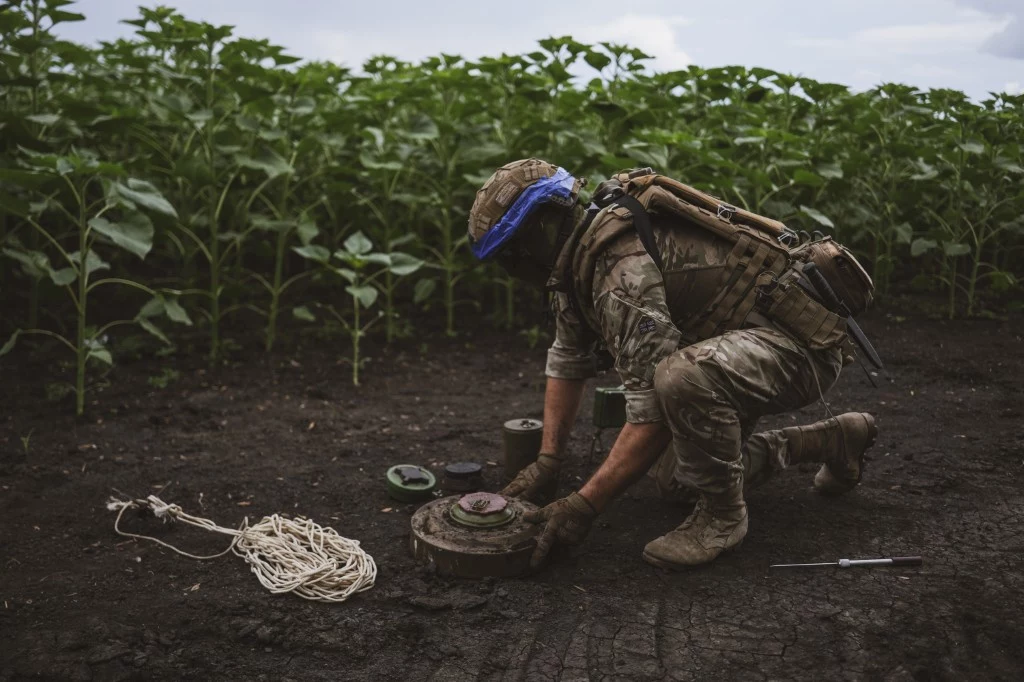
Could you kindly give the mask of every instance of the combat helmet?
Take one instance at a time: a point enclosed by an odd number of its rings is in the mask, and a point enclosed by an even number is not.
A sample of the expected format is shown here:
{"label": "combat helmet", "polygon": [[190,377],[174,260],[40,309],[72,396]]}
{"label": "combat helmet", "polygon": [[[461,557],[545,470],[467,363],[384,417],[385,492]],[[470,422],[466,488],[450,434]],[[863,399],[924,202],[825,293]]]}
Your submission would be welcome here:
{"label": "combat helmet", "polygon": [[543,285],[551,271],[559,253],[575,227],[580,189],[585,185],[585,179],[576,178],[564,169],[539,159],[530,158],[512,162],[498,169],[478,191],[469,215],[468,238],[473,253],[480,260],[494,259],[515,277]]}

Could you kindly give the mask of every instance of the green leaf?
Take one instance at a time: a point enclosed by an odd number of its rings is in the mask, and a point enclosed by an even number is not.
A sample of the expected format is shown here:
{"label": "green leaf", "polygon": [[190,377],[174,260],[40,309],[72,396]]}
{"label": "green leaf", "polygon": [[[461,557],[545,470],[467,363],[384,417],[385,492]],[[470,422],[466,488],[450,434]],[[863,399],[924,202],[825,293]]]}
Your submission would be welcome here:
{"label": "green leaf", "polygon": [[589,51],[584,54],[584,59],[588,65],[598,71],[600,71],[607,66],[612,63],[612,59],[608,56],[602,53],[594,51]]}
{"label": "green leaf", "polygon": [[360,231],[352,235],[344,242],[343,246],[349,253],[357,255],[362,255],[371,251],[372,247],[371,241]]}
{"label": "green leaf", "polygon": [[1010,172],[1018,174],[1024,174],[1024,167],[1010,160],[1003,157],[1000,157],[995,160],[995,165],[1001,169]]}
{"label": "green leaf", "polygon": [[404,132],[405,136],[420,141],[426,141],[435,139],[440,135],[439,130],[435,122],[425,115],[422,114],[415,117],[411,123],[409,129]]}
{"label": "green leaf", "polygon": [[152,98],[154,102],[171,111],[180,114],[185,114],[193,107],[192,102],[186,96],[174,94],[168,95],[157,95]]}
{"label": "green leaf", "polygon": [[957,257],[969,254],[971,252],[971,248],[968,244],[960,243],[947,242],[943,244],[943,250],[946,256]]}
{"label": "green leaf", "polygon": [[[86,259],[86,275],[91,274],[98,270],[110,270],[110,264],[103,261],[93,250],[89,249]],[[69,258],[81,268],[81,261],[80,252],[76,251],[69,254]]]}
{"label": "green leaf", "polygon": [[385,137],[383,132],[380,128],[374,127],[365,127],[364,132],[374,141],[376,148],[383,148]]}
{"label": "green leaf", "polygon": [[910,244],[913,236],[913,229],[909,223],[902,223],[894,227],[894,232],[896,233],[897,243]]}
{"label": "green leaf", "polygon": [[186,115],[187,119],[196,125],[196,127],[201,129],[204,125],[212,119],[214,115],[213,111],[208,109],[200,109]]}
{"label": "green leaf", "polygon": [[95,348],[91,348],[87,355],[87,359],[94,358],[108,365],[112,365],[112,357],[110,353],[107,349],[100,347]]}
{"label": "green leaf", "polygon": [[132,253],[143,260],[153,247],[154,229],[148,217],[141,213],[136,212],[128,215],[116,223],[110,222],[103,218],[94,218],[87,223],[94,230],[107,237],[118,246]]}
{"label": "green leaf", "polygon": [[800,211],[819,224],[834,230],[834,223],[825,215],[813,208],[801,204]]}
{"label": "green leaf", "polygon": [[315,322],[317,317],[305,306],[294,307],[292,311],[293,317],[300,320],[310,322]]}
{"label": "green leaf", "polygon": [[294,169],[286,160],[274,151],[268,148],[263,148],[257,152],[255,156],[244,155],[240,154],[235,157],[237,163],[244,167],[263,171],[271,178],[275,178],[282,175],[294,173]]}
{"label": "green leaf", "polygon": [[304,218],[299,223],[296,230],[297,235],[303,245],[308,245],[312,240],[318,236],[320,232],[316,224],[312,219]]}
{"label": "green leaf", "polygon": [[127,185],[120,183],[114,183],[114,189],[118,195],[140,206],[177,219],[178,215],[174,207],[167,201],[156,187],[149,182],[133,178],[128,178]]}
{"label": "green leaf", "polygon": [[985,145],[982,143],[973,141],[962,143],[958,143],[957,147],[966,152],[972,154],[982,154],[985,150]]}
{"label": "green leaf", "polygon": [[186,311],[180,304],[177,298],[169,298],[164,300],[165,311],[168,318],[175,322],[191,327],[193,323]]}
{"label": "green leaf", "polygon": [[4,191],[0,191],[0,214],[5,213],[20,217],[28,216],[31,211],[31,204],[18,197]]}
{"label": "green leaf", "polygon": [[300,247],[293,247],[292,250],[303,258],[321,263],[325,263],[329,260],[331,255],[329,250],[325,247],[318,245],[308,244]]}
{"label": "green leaf", "polygon": [[165,312],[165,299],[159,294],[157,294],[145,304],[143,306],[140,310],[136,318],[148,318],[163,315]]}
{"label": "green leaf", "polygon": [[738,137],[733,140],[735,145],[764,144],[765,138],[761,137],[749,136],[743,137]]}
{"label": "green leaf", "polygon": [[362,256],[362,260],[368,263],[372,263],[390,267],[392,263],[392,259],[389,254],[381,253],[370,253]]}
{"label": "green leaf", "polygon": [[934,239],[918,238],[912,242],[910,250],[911,256],[916,257],[921,255],[933,249],[937,248],[938,244]]}
{"label": "green leaf", "polygon": [[418,237],[413,233],[408,233],[400,237],[390,240],[387,246],[389,251],[393,250],[397,247],[415,241]]}
{"label": "green leaf", "polygon": [[35,123],[46,126],[52,126],[60,120],[60,116],[56,114],[38,114],[26,116],[26,119]]}
{"label": "green leaf", "polygon": [[7,248],[2,249],[3,254],[21,263],[24,272],[34,279],[40,279],[51,272],[51,268],[48,257],[45,253],[38,251],[25,251],[17,249]]}
{"label": "green leaf", "polygon": [[398,276],[405,276],[417,271],[424,265],[424,261],[409,254],[401,252],[393,252],[391,255],[391,265],[390,269],[392,273]]}
{"label": "green leaf", "polygon": [[55,271],[51,270],[49,273],[51,279],[56,286],[65,286],[69,285],[77,280],[78,275],[74,268],[68,267]]}
{"label": "green leaf", "polygon": [[794,173],[793,178],[796,184],[814,187],[819,187],[825,184],[826,181],[822,177],[815,173],[802,169],[797,169]]}
{"label": "green leaf", "polygon": [[396,160],[389,161],[383,160],[378,160],[365,152],[360,155],[359,162],[366,170],[376,170],[399,171],[403,169],[403,164]]}
{"label": "green leaf", "polygon": [[0,181],[23,186],[29,188],[37,187],[48,181],[52,176],[42,172],[21,169],[7,168],[0,168]]}
{"label": "green leaf", "polygon": [[845,176],[842,168],[838,163],[820,164],[816,169],[818,174],[827,179],[841,179]]}
{"label": "green leaf", "polygon": [[989,274],[992,290],[998,292],[1004,292],[1016,287],[1018,283],[1018,279],[1012,272],[999,270],[994,270]]}
{"label": "green leaf", "polygon": [[12,334],[3,346],[4,347],[0,347],[0,357],[4,356],[12,351],[16,344],[18,336],[21,334],[21,330],[17,328]]}
{"label": "green leaf", "polygon": [[379,293],[377,289],[368,285],[356,286],[348,285],[345,290],[365,308],[371,307],[377,299]]}
{"label": "green leaf", "polygon": [[414,289],[414,303],[418,305],[422,303],[428,299],[436,289],[437,283],[436,279],[422,279],[417,282]]}
{"label": "green leaf", "polygon": [[343,268],[334,268],[334,270],[337,274],[341,276],[351,283],[355,282],[357,278],[357,273],[351,269]]}
{"label": "green leaf", "polygon": [[284,232],[290,229],[294,226],[294,222],[290,220],[279,220],[260,215],[252,215],[251,220],[253,227],[262,231]]}
{"label": "green leaf", "polygon": [[146,331],[167,345],[171,345],[171,343],[164,333],[148,319],[140,314],[140,316],[136,318],[135,322]]}

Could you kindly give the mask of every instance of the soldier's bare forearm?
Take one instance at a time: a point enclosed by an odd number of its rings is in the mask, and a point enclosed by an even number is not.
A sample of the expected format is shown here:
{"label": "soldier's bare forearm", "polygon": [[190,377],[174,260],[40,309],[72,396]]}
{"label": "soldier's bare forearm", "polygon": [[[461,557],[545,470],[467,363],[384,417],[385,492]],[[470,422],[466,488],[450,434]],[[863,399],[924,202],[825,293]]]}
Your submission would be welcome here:
{"label": "soldier's bare forearm", "polygon": [[640,424],[627,423],[622,429],[608,456],[601,466],[579,492],[600,512],[604,510],[610,502],[643,476],[671,441],[671,432],[663,422]]}
{"label": "soldier's bare forearm", "polygon": [[580,407],[586,382],[582,380],[573,380],[548,377],[546,385],[544,412],[544,428],[541,452],[563,454],[564,452]]}

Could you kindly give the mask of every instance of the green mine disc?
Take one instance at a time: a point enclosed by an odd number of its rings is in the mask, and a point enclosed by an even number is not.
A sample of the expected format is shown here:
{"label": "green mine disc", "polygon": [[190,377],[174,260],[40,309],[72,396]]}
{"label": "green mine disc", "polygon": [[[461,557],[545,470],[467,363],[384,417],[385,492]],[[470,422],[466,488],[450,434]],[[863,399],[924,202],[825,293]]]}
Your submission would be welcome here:
{"label": "green mine disc", "polygon": [[418,465],[400,464],[391,467],[386,474],[389,497],[401,502],[417,502],[427,500],[431,498],[436,486],[435,476],[428,470]]}
{"label": "green mine disc", "polygon": [[499,495],[485,492],[478,492],[462,496],[451,506],[450,513],[453,520],[462,525],[470,527],[495,527],[510,523],[515,517],[515,513],[508,503],[507,499]]}

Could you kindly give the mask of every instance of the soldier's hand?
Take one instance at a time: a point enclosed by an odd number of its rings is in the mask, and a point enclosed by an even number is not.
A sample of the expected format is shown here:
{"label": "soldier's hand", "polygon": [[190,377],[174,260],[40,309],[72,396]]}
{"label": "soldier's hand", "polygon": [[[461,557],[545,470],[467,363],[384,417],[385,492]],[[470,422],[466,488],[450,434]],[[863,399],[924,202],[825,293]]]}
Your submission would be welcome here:
{"label": "soldier's hand", "polygon": [[537,494],[543,490],[546,485],[558,480],[562,462],[561,458],[556,455],[543,453],[538,456],[537,460],[521,470],[513,480],[503,489],[498,493],[506,497],[521,497],[535,502]]}
{"label": "soldier's hand", "polygon": [[587,535],[598,513],[588,500],[578,493],[573,493],[568,496],[558,500],[534,512],[528,512],[523,516],[524,521],[531,523],[544,523],[545,525],[537,541],[537,545],[530,562],[531,567],[536,568],[541,564],[556,541],[561,544],[572,545],[580,544]]}

